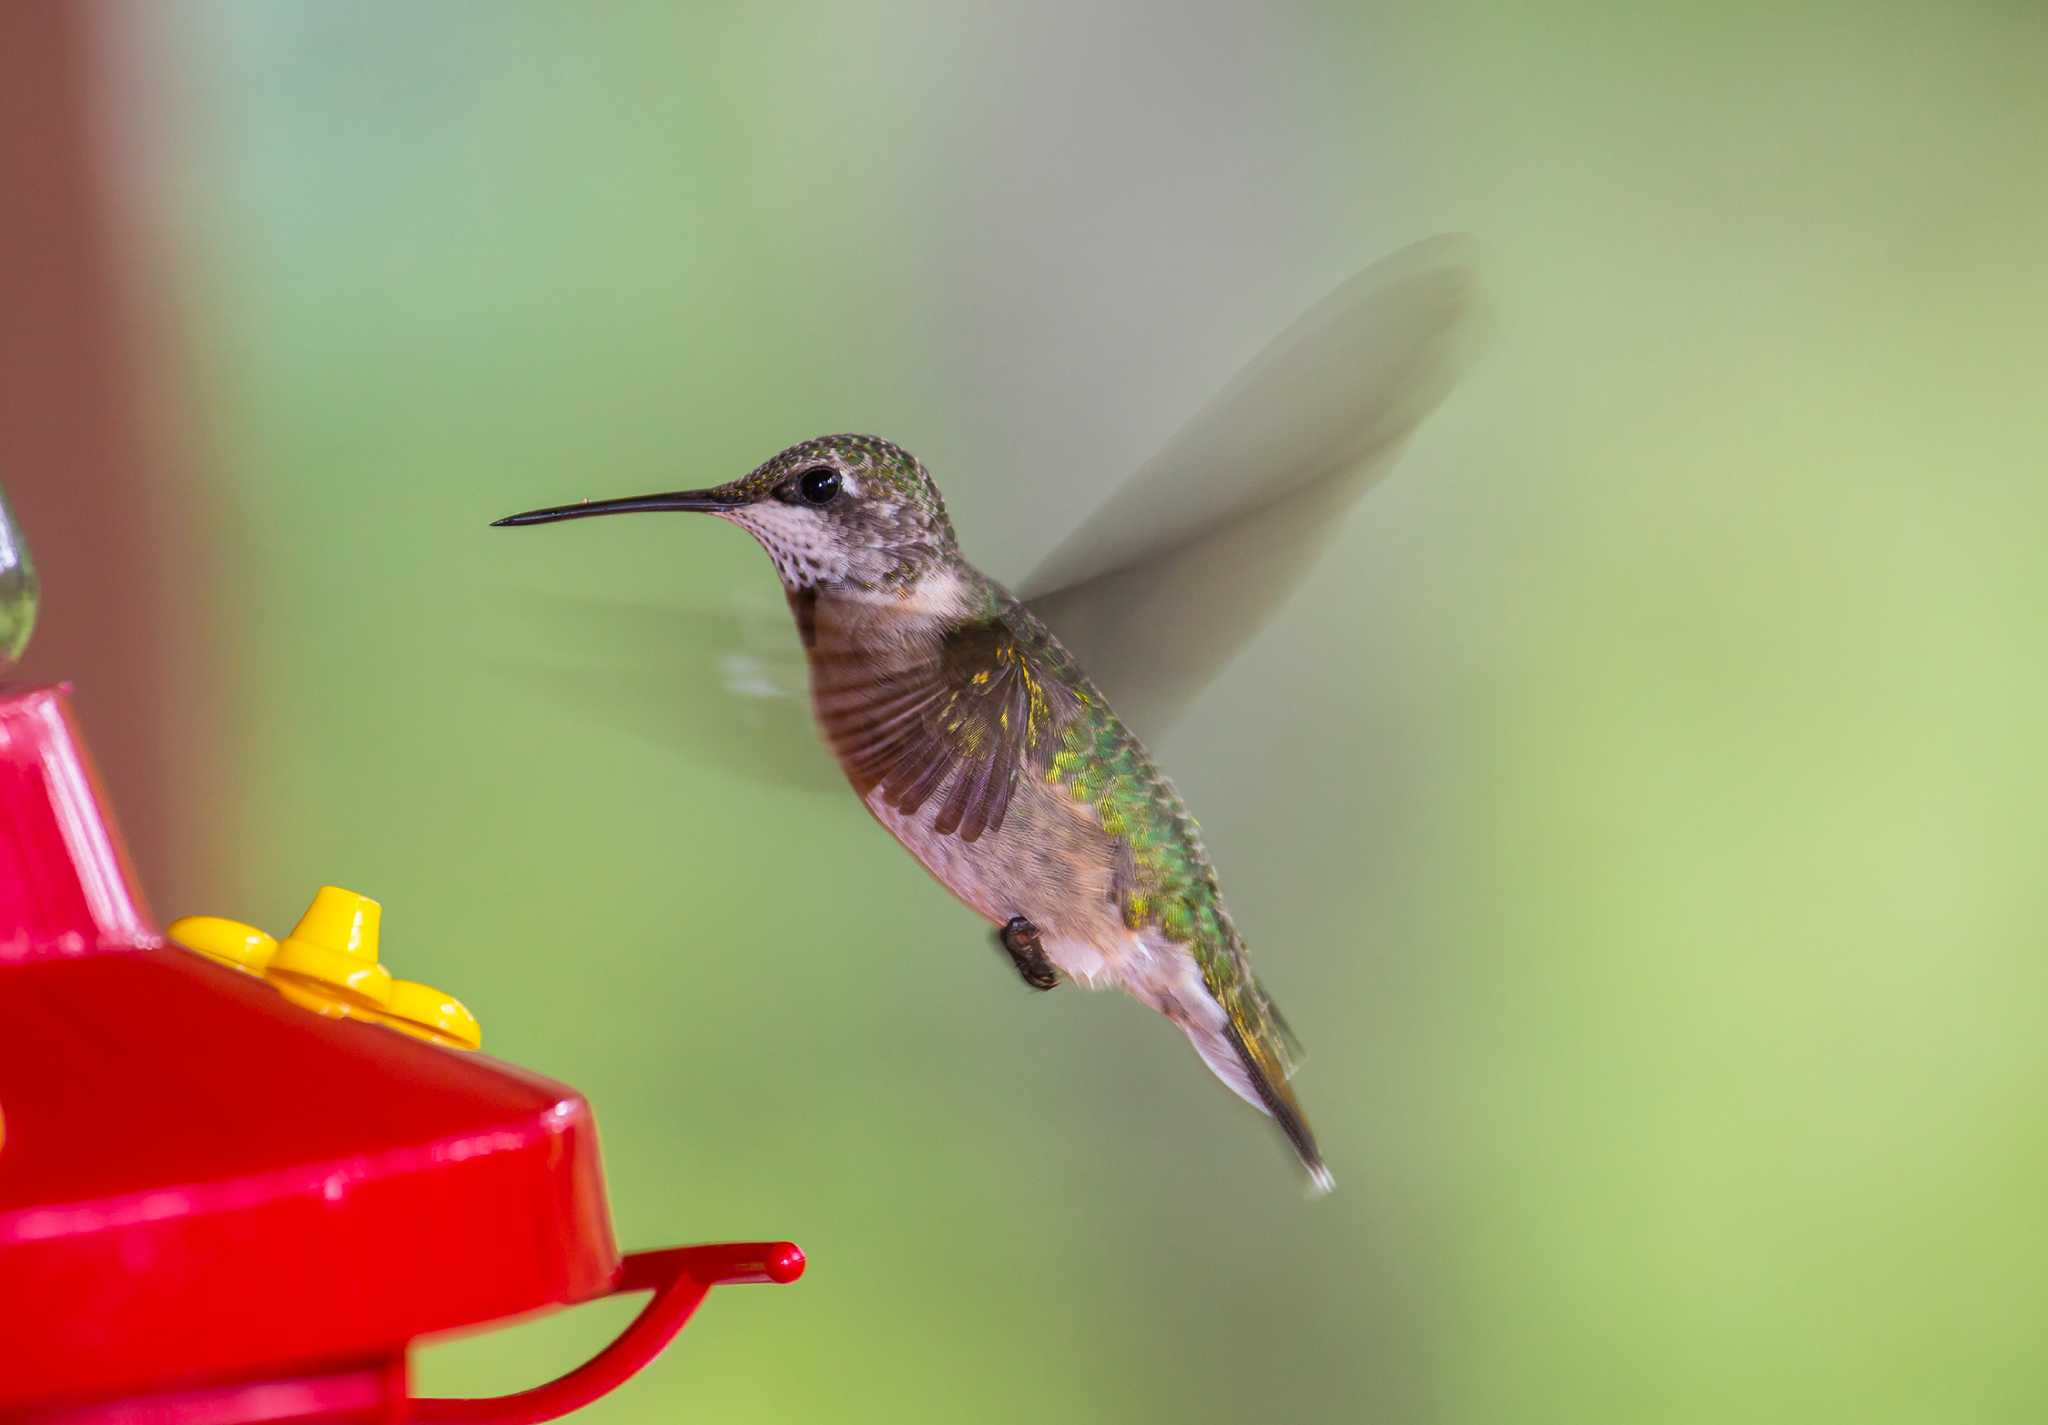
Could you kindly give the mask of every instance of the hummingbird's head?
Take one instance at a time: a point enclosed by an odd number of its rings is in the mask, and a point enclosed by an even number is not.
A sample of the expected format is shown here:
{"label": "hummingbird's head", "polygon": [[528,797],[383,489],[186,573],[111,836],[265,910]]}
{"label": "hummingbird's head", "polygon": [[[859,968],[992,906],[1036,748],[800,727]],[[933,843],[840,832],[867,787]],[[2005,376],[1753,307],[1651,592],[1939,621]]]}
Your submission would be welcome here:
{"label": "hummingbird's head", "polygon": [[691,511],[715,515],[748,530],[769,553],[785,586],[793,591],[833,585],[865,589],[906,586],[958,552],[942,498],[920,461],[896,445],[873,436],[833,434],[787,448],[743,477],[718,487],[537,509],[494,521],[499,526],[534,524],[606,514],[654,511]]}

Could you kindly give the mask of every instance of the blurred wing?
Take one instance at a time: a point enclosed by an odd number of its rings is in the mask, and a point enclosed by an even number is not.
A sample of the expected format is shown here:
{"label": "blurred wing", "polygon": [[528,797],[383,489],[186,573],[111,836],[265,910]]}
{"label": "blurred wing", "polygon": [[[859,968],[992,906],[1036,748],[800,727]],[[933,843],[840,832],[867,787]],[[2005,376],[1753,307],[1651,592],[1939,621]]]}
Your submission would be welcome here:
{"label": "blurred wing", "polygon": [[1071,695],[1057,679],[1045,677],[1050,651],[1026,619],[1016,626],[1000,617],[952,629],[936,647],[920,647],[895,666],[880,666],[870,657],[840,662],[822,653],[817,669],[819,719],[856,789],[864,796],[879,788],[889,806],[906,815],[940,796],[932,830],[970,843],[1002,826],[1017,780],[1046,764],[1060,729],[1073,710]]}
{"label": "blurred wing", "polygon": [[1436,237],[1403,250],[1349,279],[1275,340],[1040,565],[1025,585],[1030,606],[1088,669],[1125,722],[1143,735],[1155,734],[1276,612],[1330,540],[1343,514],[1394,461],[1410,435],[1448,393],[1470,343],[1475,287],[1465,243]]}
{"label": "blurred wing", "polygon": [[524,639],[518,652],[493,658],[503,672],[594,720],[658,746],[679,748],[706,762],[785,788],[845,796],[845,782],[821,744],[811,715],[807,671],[795,629],[778,590],[773,600],[741,600],[723,609],[696,609],[561,595],[523,593],[506,595]]}

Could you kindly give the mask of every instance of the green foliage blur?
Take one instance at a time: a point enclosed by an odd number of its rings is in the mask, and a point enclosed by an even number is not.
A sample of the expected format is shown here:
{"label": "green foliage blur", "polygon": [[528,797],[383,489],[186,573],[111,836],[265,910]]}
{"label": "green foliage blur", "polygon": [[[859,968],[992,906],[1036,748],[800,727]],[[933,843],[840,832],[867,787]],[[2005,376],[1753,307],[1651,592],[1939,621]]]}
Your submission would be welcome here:
{"label": "green foliage blur", "polygon": [[[193,549],[195,616],[215,621],[240,779],[209,824],[224,872],[202,907],[281,927],[323,881],[379,896],[391,961],[466,998],[497,1055],[572,1082],[595,1103],[624,1245],[789,1235],[814,1262],[800,1286],[723,1290],[657,1365],[589,1413],[591,1421],[1988,1421],[2038,1418],[2044,1396],[2043,828],[2044,228],[2040,6],[1408,6],[264,5],[181,2],[126,10],[130,59],[178,75],[176,159],[139,182],[173,259],[183,370],[220,550]],[[1277,624],[1157,749],[1197,812],[1265,977],[1311,1050],[1297,1085],[1330,1152],[1338,1193],[1309,1203],[1282,1148],[1155,1017],[1116,997],[1024,992],[980,925],[867,820],[806,734],[788,740],[786,780],[748,776],[680,731],[730,713],[715,640],[746,611],[781,617],[769,565],[737,530],[660,517],[494,532],[490,518],[533,505],[719,482],[812,433],[875,430],[922,454],[946,490],[971,556],[1015,578],[1267,339],[1344,276],[1409,240],[1469,231],[1487,250],[1494,344]],[[429,1394],[509,1391],[581,1360],[630,1314],[611,1303],[426,1349],[416,1384]]]}

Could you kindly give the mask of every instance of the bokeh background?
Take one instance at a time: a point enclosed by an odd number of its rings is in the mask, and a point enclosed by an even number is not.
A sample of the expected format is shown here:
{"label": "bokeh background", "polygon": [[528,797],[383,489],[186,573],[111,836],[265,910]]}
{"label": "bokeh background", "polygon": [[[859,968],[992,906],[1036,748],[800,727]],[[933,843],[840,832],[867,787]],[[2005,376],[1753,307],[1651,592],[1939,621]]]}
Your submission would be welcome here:
{"label": "bokeh background", "polygon": [[[626,1244],[788,1234],[814,1259],[801,1287],[722,1292],[660,1363],[591,1412],[592,1421],[2020,1421],[2048,1409],[2044,1095],[2044,366],[2048,11],[2038,5],[942,4],[169,4],[11,6],[5,481],[43,562],[48,610],[29,674],[71,678],[160,916],[211,910],[284,926],[322,881],[378,895],[393,959],[475,1007],[496,1053],[575,1083],[596,1105]],[[810,433],[874,429],[919,451],[942,481],[973,556],[1015,578],[1292,316],[1369,260],[1440,230],[1483,244],[1494,342],[1278,621],[1157,749],[1198,812],[1267,979],[1312,1050],[1300,1080],[1341,1185],[1311,1204],[1264,1126],[1209,1081],[1168,1027],[1111,996],[1024,994],[974,921],[869,822],[804,736],[766,783],[700,751],[677,730],[722,715],[721,637],[781,614],[768,564],[736,530],[649,518],[508,534],[485,522],[530,505],[720,481]],[[629,1310],[604,1305],[425,1350],[424,1391],[511,1390],[580,1360]]]}

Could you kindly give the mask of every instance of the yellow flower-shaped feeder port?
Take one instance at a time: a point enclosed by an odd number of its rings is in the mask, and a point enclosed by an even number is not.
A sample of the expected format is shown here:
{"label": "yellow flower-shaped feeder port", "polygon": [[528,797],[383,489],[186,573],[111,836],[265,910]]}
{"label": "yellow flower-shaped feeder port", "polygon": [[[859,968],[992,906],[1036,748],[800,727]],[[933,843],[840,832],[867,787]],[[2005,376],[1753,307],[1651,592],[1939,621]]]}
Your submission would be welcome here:
{"label": "yellow flower-shaped feeder port", "polygon": [[394,978],[379,961],[380,904],[371,898],[337,887],[324,885],[289,936],[280,941],[256,927],[214,916],[185,917],[168,926],[167,937],[182,947],[264,979],[289,1000],[321,1015],[375,1022],[428,1041],[460,1049],[476,1049],[481,1043],[480,1027],[474,1015],[457,1000],[432,986]]}

